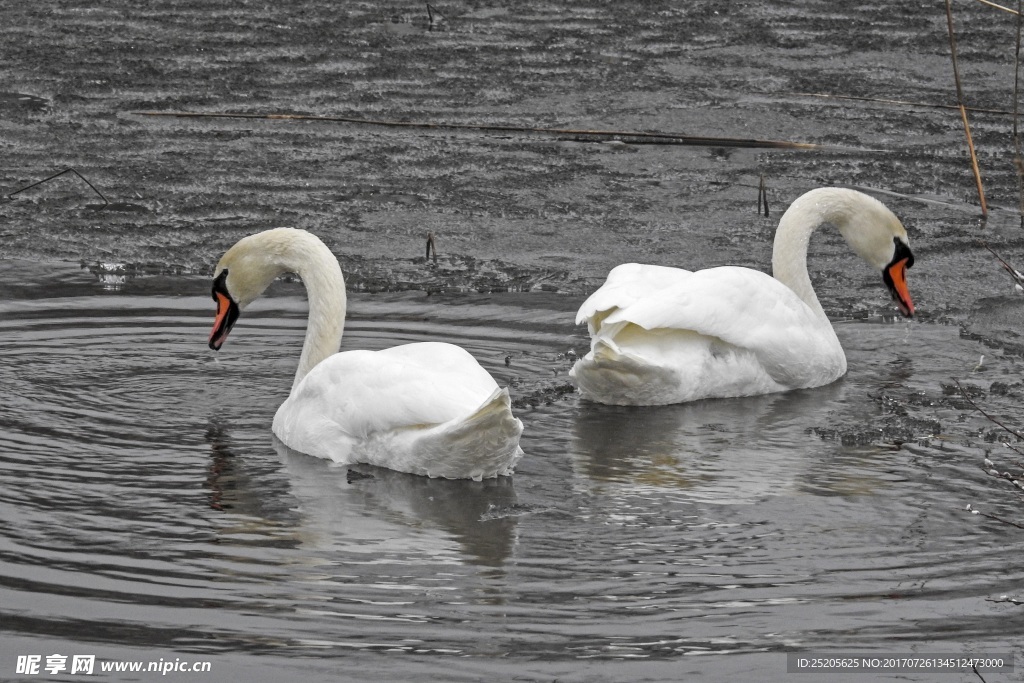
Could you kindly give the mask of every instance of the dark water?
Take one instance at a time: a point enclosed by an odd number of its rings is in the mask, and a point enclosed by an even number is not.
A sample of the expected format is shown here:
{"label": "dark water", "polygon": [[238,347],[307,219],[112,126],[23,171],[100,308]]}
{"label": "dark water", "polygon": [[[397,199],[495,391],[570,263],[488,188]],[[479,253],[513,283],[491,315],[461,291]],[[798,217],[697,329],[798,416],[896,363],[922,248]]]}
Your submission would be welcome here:
{"label": "dark water", "polygon": [[[1019,400],[1020,356],[950,325],[873,319],[837,323],[851,366],[847,378],[820,390],[652,409],[609,408],[585,403],[566,391],[569,349],[584,350],[585,336],[571,324],[577,300],[555,295],[354,295],[343,348],[375,348],[431,338],[463,344],[511,391],[524,426],[524,458],[514,478],[475,483],[431,480],[366,468],[337,466],[275,446],[269,425],[290,384],[306,320],[300,286],[282,283],[244,318],[220,355],[205,348],[213,311],[205,278],[104,279],[74,267],[7,262],[0,307],[0,617],[0,679],[13,678],[16,655],[95,654],[98,660],[210,661],[213,674],[169,674],[179,680],[223,680],[239,674],[250,680],[680,680],[698,675],[708,679],[787,680],[785,652],[926,653],[1020,653],[1024,612],[1001,598],[1019,596],[1019,529],[968,512],[966,505],[1017,522],[1020,496],[1013,485],[983,472],[984,457],[1020,474],[996,429],[950,387],[957,377],[992,414],[1011,414]],[[910,673],[901,680],[970,680],[964,673]],[[124,680],[156,680],[153,673],[108,675]],[[987,674],[987,680],[1020,680],[1020,674]]]}

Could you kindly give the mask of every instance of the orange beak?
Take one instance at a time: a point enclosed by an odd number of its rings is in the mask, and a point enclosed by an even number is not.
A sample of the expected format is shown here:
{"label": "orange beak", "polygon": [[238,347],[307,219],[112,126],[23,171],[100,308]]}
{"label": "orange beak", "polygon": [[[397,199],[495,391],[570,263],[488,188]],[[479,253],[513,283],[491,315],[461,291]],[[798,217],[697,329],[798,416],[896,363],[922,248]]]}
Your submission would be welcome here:
{"label": "orange beak", "polygon": [[889,265],[886,270],[884,279],[891,294],[901,313],[908,318],[913,316],[915,308],[908,289],[906,278],[906,272],[908,265],[908,258],[903,258]]}
{"label": "orange beak", "polygon": [[214,350],[218,350],[226,339],[239,314],[238,306],[225,292],[215,291],[213,297],[217,304],[217,311],[215,321],[209,337],[209,347]]}

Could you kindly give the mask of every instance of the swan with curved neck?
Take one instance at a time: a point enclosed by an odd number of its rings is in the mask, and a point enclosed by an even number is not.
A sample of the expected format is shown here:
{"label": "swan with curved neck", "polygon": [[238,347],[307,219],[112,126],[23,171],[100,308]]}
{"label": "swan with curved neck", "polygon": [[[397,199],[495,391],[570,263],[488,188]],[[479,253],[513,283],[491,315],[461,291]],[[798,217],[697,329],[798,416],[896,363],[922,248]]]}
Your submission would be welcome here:
{"label": "swan with curved neck", "polygon": [[709,398],[744,396],[820,386],[840,378],[847,370],[845,354],[811,284],[806,262],[811,235],[822,223],[835,225],[855,253],[881,274],[900,312],[909,318],[915,311],[906,282],[906,271],[914,263],[905,227],[883,203],[861,192],[839,188],[818,188],[799,197],[783,215],[775,235],[772,264],[774,277],[743,267],[719,267],[694,272],[661,266],[624,263],[611,271],[606,281],[579,309],[576,324],[587,322],[591,337],[591,350],[570,372],[584,398],[607,404],[660,405]]}
{"label": "swan with curved neck", "polygon": [[293,228],[279,228],[244,237],[223,255],[214,272],[213,295],[218,311],[209,339],[210,348],[219,351],[239,316],[281,273],[297,273],[307,288],[309,316],[304,342],[290,395],[274,415],[273,432],[288,448],[342,463],[360,462],[431,477],[480,479],[511,474],[522,453],[518,444],[523,424],[511,414],[509,394],[464,349],[450,344],[433,342],[408,344],[379,351],[340,351],[347,305],[344,280],[337,259],[316,236]]}

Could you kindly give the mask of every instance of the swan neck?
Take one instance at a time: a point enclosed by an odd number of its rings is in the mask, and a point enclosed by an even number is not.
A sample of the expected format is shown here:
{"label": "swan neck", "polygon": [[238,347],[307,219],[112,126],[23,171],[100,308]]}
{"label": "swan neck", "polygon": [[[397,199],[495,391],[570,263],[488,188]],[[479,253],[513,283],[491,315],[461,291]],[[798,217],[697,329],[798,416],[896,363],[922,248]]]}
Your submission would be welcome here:
{"label": "swan neck", "polygon": [[819,302],[810,279],[807,267],[807,254],[811,236],[818,227],[824,223],[837,223],[841,221],[843,208],[823,197],[804,195],[793,203],[783,216],[776,232],[773,250],[772,268],[774,277],[787,286],[818,316],[827,320],[827,316]]}
{"label": "swan neck", "polygon": [[315,242],[304,245],[295,251],[295,260],[289,269],[298,274],[306,288],[309,305],[309,313],[305,338],[293,384],[293,390],[314,367],[326,358],[338,352],[343,334],[347,303],[344,279],[336,257],[319,239],[313,238]]}

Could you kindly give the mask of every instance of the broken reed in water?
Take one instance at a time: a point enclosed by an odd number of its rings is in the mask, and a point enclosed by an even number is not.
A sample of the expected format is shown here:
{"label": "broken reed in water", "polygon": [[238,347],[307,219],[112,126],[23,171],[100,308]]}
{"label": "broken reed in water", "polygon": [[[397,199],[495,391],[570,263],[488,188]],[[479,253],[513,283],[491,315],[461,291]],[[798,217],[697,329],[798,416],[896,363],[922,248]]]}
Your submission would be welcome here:
{"label": "broken reed in water", "polygon": [[453,130],[505,133],[516,133],[570,136],[581,142],[602,142],[613,141],[635,144],[787,149],[830,150],[850,149],[841,147],[802,142],[703,136],[696,136],[674,133],[530,127],[522,126],[460,123],[414,122],[366,119],[351,117],[292,114],[268,114],[137,111],[131,114],[143,116],[194,118],[275,120],[331,122],[375,126],[416,129]]}
{"label": "broken reed in water", "polygon": [[73,168],[68,168],[31,184],[20,188],[7,194],[6,198],[10,201],[15,195],[53,180],[65,174],[71,173],[78,177],[96,193],[104,203],[101,207],[102,208],[111,204],[102,193],[87,179],[78,171]]}
{"label": "broken reed in water", "polygon": [[[959,111],[959,106],[954,104],[941,104],[862,96],[843,95],[828,93],[811,93],[795,92],[785,94],[796,97],[802,97],[839,100],[844,101],[855,101],[887,105],[939,109],[949,109]],[[993,114],[1009,116],[1015,115],[1014,111],[1001,109],[965,106],[964,108],[969,112]]]}
{"label": "broken reed in water", "polygon": [[1024,9],[1024,2],[1018,0],[1018,11],[1016,19],[1016,33],[1015,54],[1014,87],[1013,96],[1014,100],[1013,117],[1014,162],[1016,167],[1018,184],[1018,209],[1021,227],[1024,228],[1024,154],[1018,127],[1020,70],[1020,62],[1022,27],[1024,23],[1024,12],[1019,11]]}
{"label": "broken reed in water", "polygon": [[958,66],[956,42],[951,4],[951,0],[945,0],[948,31],[957,100],[964,128],[970,158],[983,218],[987,218],[988,212],[981,176],[964,101],[963,93]]}

